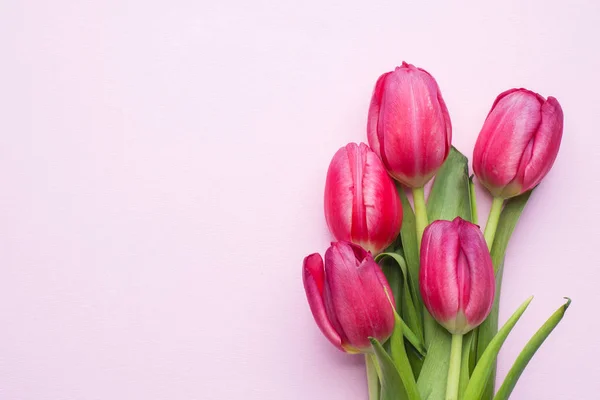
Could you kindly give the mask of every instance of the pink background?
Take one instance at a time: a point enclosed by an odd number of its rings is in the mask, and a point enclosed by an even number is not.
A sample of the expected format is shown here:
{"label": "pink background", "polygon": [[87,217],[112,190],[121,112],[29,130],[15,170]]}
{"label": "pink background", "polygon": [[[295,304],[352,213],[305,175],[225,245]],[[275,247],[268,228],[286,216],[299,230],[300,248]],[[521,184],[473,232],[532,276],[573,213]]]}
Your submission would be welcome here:
{"label": "pink background", "polygon": [[[566,114],[563,146],[553,169],[530,201],[508,251],[501,320],[531,293],[537,297],[501,352],[499,377],[503,377],[526,340],[569,294],[574,301],[564,320],[535,357],[514,391],[513,399],[594,399],[600,389],[598,222],[600,72],[600,2],[527,1],[438,3],[424,2],[328,0],[284,1],[125,0],[89,1],[4,1],[0,3],[0,302],[0,398],[9,400],[152,399],[366,399],[362,359],[337,352],[320,334],[307,307],[300,279],[301,259],[310,252],[324,251],[330,239],[323,220],[322,197],[326,169],[333,152],[347,142],[365,140],[366,110],[377,76],[405,60],[429,70],[438,79],[452,116],[455,146],[469,155],[494,96],[507,88],[524,86],[559,99]],[[486,217],[490,199],[479,191],[480,219]]]}

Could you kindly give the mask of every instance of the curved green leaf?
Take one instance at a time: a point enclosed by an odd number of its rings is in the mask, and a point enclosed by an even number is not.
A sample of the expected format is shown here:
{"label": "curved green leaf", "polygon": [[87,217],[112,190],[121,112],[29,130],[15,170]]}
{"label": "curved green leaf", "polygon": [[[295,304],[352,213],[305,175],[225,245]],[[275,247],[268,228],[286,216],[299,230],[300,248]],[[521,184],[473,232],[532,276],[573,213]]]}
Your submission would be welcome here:
{"label": "curved green leaf", "polygon": [[461,365],[459,382],[459,386],[458,399],[462,399],[465,391],[470,379],[470,369],[469,362],[473,346],[472,347],[475,332],[472,331],[464,335],[463,342],[463,346],[461,360]]}
{"label": "curved green leaf", "polygon": [[[423,338],[422,328],[419,315],[414,303],[412,294],[410,288],[410,282],[411,280],[405,260],[401,255],[394,253],[381,253],[374,258],[378,262],[390,257],[395,263],[398,269],[402,274],[402,281],[403,289],[400,294],[398,282],[395,281],[393,287],[390,281],[393,291],[395,286],[397,290],[393,292],[396,300],[396,309],[400,311],[408,326],[411,333],[413,333],[413,337],[406,336],[419,352],[424,355],[424,345],[422,344]],[[392,277],[394,282],[397,278],[394,273],[383,266],[382,267],[387,278]]]}
{"label": "curved green leaf", "polygon": [[404,336],[402,320],[396,312],[394,312],[395,320],[395,326],[394,331],[390,339],[392,358],[401,378],[407,393],[409,400],[420,400],[420,398],[415,379],[406,351],[404,344],[403,337]]}
{"label": "curved green leaf", "polygon": [[380,377],[381,383],[380,400],[413,400],[409,398],[399,373],[390,356],[379,342],[374,338],[369,338],[370,341],[379,365]]}
{"label": "curved green leaf", "polygon": [[426,350],[424,344],[420,340],[415,333],[411,331],[404,321],[400,317],[399,323],[401,324],[402,330],[404,337],[413,347],[421,358],[426,356]]}
{"label": "curved green leaf", "polygon": [[571,302],[570,298],[566,298],[567,302],[558,309],[544,324],[534,335],[526,345],[515,361],[494,399],[495,400],[504,400],[508,399],[521,375],[531,359],[546,339],[562,319]]}
{"label": "curved green leaf", "polygon": [[369,400],[380,400],[380,384],[379,375],[377,371],[379,369],[378,362],[375,358],[373,354],[369,353],[365,355],[366,370],[368,387],[369,396]]}
{"label": "curved green leaf", "polygon": [[[496,286],[494,303],[489,316],[477,329],[477,361],[481,356],[491,341],[498,331],[498,320],[501,288],[503,273],[504,259],[509,240],[515,228],[521,214],[532,192],[532,190],[519,196],[512,198],[507,201],[501,214],[494,241],[491,252],[493,262],[496,272]],[[482,398],[486,400],[491,400],[494,392],[495,376],[495,366],[494,366],[483,397]]]}
{"label": "curved green leaf", "polygon": [[502,346],[508,335],[518,321],[529,305],[533,298],[533,296],[525,301],[508,320],[492,340],[479,360],[474,370],[468,385],[464,394],[464,400],[480,400],[486,388],[486,384],[495,366],[495,362],[498,354]]}

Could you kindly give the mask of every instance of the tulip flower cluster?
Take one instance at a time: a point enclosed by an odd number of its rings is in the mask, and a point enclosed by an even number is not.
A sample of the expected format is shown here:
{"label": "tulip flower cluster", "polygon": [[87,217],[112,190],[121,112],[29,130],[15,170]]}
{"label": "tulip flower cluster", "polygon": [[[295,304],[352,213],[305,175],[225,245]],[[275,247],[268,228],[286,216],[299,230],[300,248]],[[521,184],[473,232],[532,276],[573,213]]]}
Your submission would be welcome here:
{"label": "tulip flower cluster", "polygon": [[[526,365],[545,339],[562,319],[570,300],[552,315],[523,351],[494,397],[495,360],[502,344],[529,304],[530,298],[498,329],[499,287],[506,243],[531,192],[549,172],[557,156],[563,132],[563,112],[557,100],[525,89],[511,89],[500,94],[495,100],[479,134],[473,154],[473,174],[492,196],[492,206],[484,231],[478,227],[473,177],[467,175],[467,159],[452,146],[452,126],[448,109],[436,80],[426,70],[404,63],[394,70],[383,74],[376,82],[367,117],[367,144],[348,143],[334,154],[327,172],[324,196],[325,219],[334,240],[326,251],[324,259],[317,253],[306,256],[303,265],[303,283],[313,317],[325,337],[338,349],[351,354],[363,353],[366,361],[369,399],[448,400],[507,399]],[[424,187],[435,178],[427,201]],[[412,192],[412,207],[406,191]],[[496,230],[503,233],[495,239]]]}

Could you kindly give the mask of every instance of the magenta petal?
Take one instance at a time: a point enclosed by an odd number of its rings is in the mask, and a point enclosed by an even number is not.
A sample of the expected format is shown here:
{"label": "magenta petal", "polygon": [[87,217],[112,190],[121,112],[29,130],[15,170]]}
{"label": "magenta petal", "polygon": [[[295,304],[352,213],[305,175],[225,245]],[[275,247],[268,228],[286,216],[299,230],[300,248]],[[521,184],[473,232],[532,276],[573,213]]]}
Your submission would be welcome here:
{"label": "magenta petal", "polygon": [[549,97],[547,101],[542,105],[541,112],[541,122],[532,145],[532,155],[528,163],[524,168],[522,181],[523,191],[531,189],[537,185],[550,170],[558,154],[563,132],[563,112],[561,107],[557,100],[553,97]]}
{"label": "magenta petal", "polygon": [[494,273],[491,258],[484,238],[478,226],[457,217],[454,221],[435,221],[425,229],[421,249],[420,288],[424,304],[433,317],[442,325],[452,333],[465,333],[477,326],[487,317],[493,304],[495,287]]}
{"label": "magenta petal", "polygon": [[464,256],[467,264],[468,284],[466,284],[464,294],[461,300],[461,307],[466,317],[467,323],[471,326],[477,326],[482,323],[489,313],[493,304],[495,289],[495,277],[494,277],[492,260],[487,247],[482,245],[485,241],[484,237],[480,230],[474,228],[472,224],[462,221],[458,234],[460,239],[461,252]]}
{"label": "magenta petal", "polygon": [[354,178],[351,171],[348,150],[358,146],[354,143],[350,143],[337,151],[332,159],[327,172],[324,197],[324,209],[327,224],[331,232],[336,239],[347,241],[351,240],[351,234],[353,215],[353,196]]}
{"label": "magenta petal", "polygon": [[383,144],[379,139],[378,132],[379,116],[381,107],[381,103],[386,79],[391,72],[388,72],[381,75],[378,79],[375,86],[372,97],[368,114],[367,132],[369,144],[374,152],[380,157],[382,157],[381,148]]}
{"label": "magenta petal", "polygon": [[[360,237],[353,241],[375,254],[381,252],[396,239],[400,231],[402,220],[402,204],[395,185],[392,179],[388,174],[383,164],[374,152],[367,150],[365,154],[366,160],[362,174],[362,203],[365,213],[365,230]],[[367,148],[366,144],[361,144],[361,148]]]}
{"label": "magenta petal", "polygon": [[529,143],[534,137],[541,120],[540,113],[541,104],[536,96],[527,91],[514,91],[499,100],[486,119],[480,135],[487,138],[486,147],[481,149],[476,144],[476,151],[481,153],[480,161],[483,166],[483,177],[488,184],[493,187],[504,187],[513,181],[517,175],[522,156]]}
{"label": "magenta petal", "polygon": [[332,160],[328,169],[325,187],[325,215],[328,227],[337,241],[348,241],[359,245],[376,254],[382,251],[393,242],[399,233],[402,220],[402,206],[395,185],[378,156],[365,144],[350,143],[337,151]]}
{"label": "magenta petal", "polygon": [[328,300],[326,304],[328,315],[335,315],[336,320],[332,322],[339,330],[342,341],[360,349],[370,347],[368,337],[373,336],[370,329],[370,317],[366,311],[364,293],[361,286],[358,271],[359,263],[369,254],[359,247],[345,242],[338,242],[333,244],[327,251],[325,256],[326,272],[326,280],[325,295]]}
{"label": "magenta petal", "polygon": [[447,108],[435,79],[426,71],[404,62],[400,67],[380,77],[376,84],[369,112],[367,130],[369,143],[382,160],[389,173],[398,181],[412,187],[421,187],[432,177],[442,164],[449,153],[451,138],[451,124]]}
{"label": "magenta petal", "polygon": [[352,176],[352,211],[351,240],[354,243],[369,242],[369,233],[367,228],[366,213],[366,208],[364,202],[364,181],[363,176],[367,159],[367,152],[371,150],[364,144],[357,145],[352,143],[347,146],[347,154],[349,161],[350,172]]}
{"label": "magenta petal", "polygon": [[450,221],[439,220],[430,224],[424,232],[421,249],[420,287],[424,303],[434,318],[442,324],[455,317],[459,307],[459,300],[458,285],[456,273],[456,264],[459,248],[458,235]]}
{"label": "magenta petal", "polygon": [[331,323],[327,315],[323,296],[324,292],[325,274],[322,257],[317,253],[308,256],[304,259],[303,268],[303,281],[306,294],[309,305],[314,318],[319,328],[331,343],[344,352],[342,346],[342,341],[340,336]]}
{"label": "magenta petal", "polygon": [[[379,339],[381,341],[385,341],[393,332],[395,320],[392,306],[395,302],[391,289],[381,269],[370,255],[368,256],[358,268],[360,281],[364,296],[363,298],[365,307],[364,311],[369,317],[370,324],[368,334]],[[361,337],[365,335],[365,332],[360,332]]]}
{"label": "magenta petal", "polygon": [[551,97],[546,100],[539,94],[525,89],[511,89],[499,95],[486,119],[476,142],[473,155],[473,169],[480,182],[495,196],[509,198],[531,189],[537,185],[549,171],[557,155],[562,135],[563,125],[563,117],[562,110],[556,99]]}

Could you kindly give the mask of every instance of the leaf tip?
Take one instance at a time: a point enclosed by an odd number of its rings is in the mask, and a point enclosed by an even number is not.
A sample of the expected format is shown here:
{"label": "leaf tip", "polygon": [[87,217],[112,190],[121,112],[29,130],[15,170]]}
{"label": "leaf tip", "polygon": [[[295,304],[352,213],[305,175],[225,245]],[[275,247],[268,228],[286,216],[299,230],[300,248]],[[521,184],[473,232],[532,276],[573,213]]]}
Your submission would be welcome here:
{"label": "leaf tip", "polygon": [[534,295],[532,295],[526,299],[525,303],[528,304],[534,299]]}
{"label": "leaf tip", "polygon": [[523,302],[519,308],[522,308],[523,310],[527,309],[534,298],[534,295],[531,295]]}

